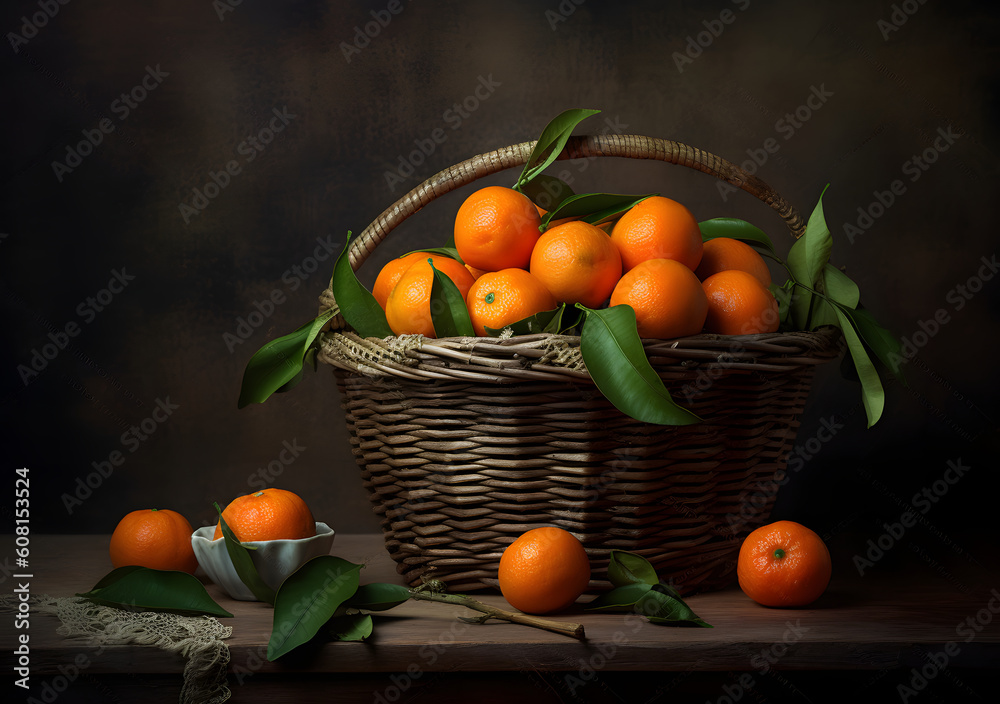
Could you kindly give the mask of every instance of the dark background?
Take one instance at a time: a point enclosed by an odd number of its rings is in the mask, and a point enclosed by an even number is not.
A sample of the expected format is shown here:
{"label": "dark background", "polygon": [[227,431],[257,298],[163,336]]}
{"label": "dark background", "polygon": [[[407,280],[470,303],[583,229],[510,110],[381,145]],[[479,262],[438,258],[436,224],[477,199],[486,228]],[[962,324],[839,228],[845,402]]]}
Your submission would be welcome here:
{"label": "dark background", "polygon": [[[4,103],[0,243],[4,337],[2,367],[3,459],[12,503],[14,468],[29,467],[32,479],[32,528],[39,532],[110,532],[127,511],[150,506],[177,509],[198,526],[213,520],[212,501],[224,503],[267,482],[306,496],[317,518],[348,534],[378,530],[352,458],[332,374],[323,367],[292,392],[238,412],[236,404],[243,369],[256,348],[312,318],[348,229],[358,233],[397,198],[440,169],[494,148],[533,139],[549,119],[570,106],[602,109],[578,131],[618,130],[682,141],[742,164],[772,138],[779,146],[757,173],[807,216],[826,183],[825,210],[834,238],[833,260],[859,282],[863,302],[895,333],[919,344],[918,355],[904,366],[911,387],[891,386],[882,421],[867,430],[858,386],[840,378],[837,363],[821,369],[799,434],[802,449],[827,420],[844,425],[780,490],[774,517],[799,520],[830,536],[847,531],[875,538],[906,509],[913,493],[943,478],[948,459],[971,467],[906,538],[936,557],[992,524],[996,439],[998,280],[978,279],[982,259],[996,256],[998,14],[993,3],[925,3],[851,2],[530,2],[241,3],[220,14],[221,3],[75,2],[65,5],[17,50],[0,45]],[[735,215],[760,225],[785,253],[792,242],[775,213],[743,192],[724,196],[705,174],[660,163],[605,159],[570,171],[577,191],[661,192],[686,204],[698,219]],[[382,263],[404,251],[445,242],[466,188],[437,201],[399,228],[358,274],[369,286]],[[72,322],[79,326],[67,345],[25,384],[19,369]],[[104,118],[116,127],[70,173],[53,170]],[[960,135],[915,181],[906,163],[933,145],[940,130]],[[241,169],[195,214],[181,211],[233,159]],[[15,1],[0,11],[0,31],[20,33],[39,5]],[[267,126],[275,110],[295,116],[261,151],[240,144]],[[162,79],[124,118],[119,98],[141,84],[149,66]],[[134,278],[98,312],[87,306],[117,271]],[[399,166],[437,130],[447,136],[410,170]],[[869,206],[898,178],[906,188],[884,212]],[[122,440],[129,427],[160,416],[144,441]],[[99,482],[94,468],[117,452],[125,461]],[[916,336],[941,309],[948,319],[931,336]],[[958,310],[956,286],[977,290]],[[279,464],[284,444],[299,448],[288,465]],[[475,184],[514,183],[508,171]],[[241,320],[257,322],[236,345]],[[859,226],[859,207],[880,216]],[[175,408],[167,418],[155,408],[168,400]]]}

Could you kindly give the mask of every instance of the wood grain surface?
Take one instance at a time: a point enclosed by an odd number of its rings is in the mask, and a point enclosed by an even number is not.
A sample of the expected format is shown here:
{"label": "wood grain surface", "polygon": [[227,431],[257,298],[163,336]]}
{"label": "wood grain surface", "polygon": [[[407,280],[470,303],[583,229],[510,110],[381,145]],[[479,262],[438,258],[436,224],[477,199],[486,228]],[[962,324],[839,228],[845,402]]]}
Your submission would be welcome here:
{"label": "wood grain surface", "polygon": [[[1000,633],[989,607],[1000,609],[1000,578],[994,565],[987,569],[953,567],[945,576],[916,561],[905,571],[859,576],[847,556],[834,552],[835,564],[842,565],[827,592],[812,608],[789,610],[758,607],[737,588],[691,596],[687,602],[713,629],[655,626],[632,614],[586,614],[578,608],[554,617],[584,623],[587,637],[584,642],[523,626],[499,622],[470,626],[456,617],[472,614],[462,607],[413,601],[376,616],[375,635],[365,643],[310,643],[275,663],[265,658],[273,610],[263,603],[234,601],[206,579],[208,592],[235,617],[225,621],[233,627],[229,684],[246,696],[273,691],[297,692],[336,685],[366,693],[407,681],[395,673],[410,673],[410,683],[427,682],[433,672],[461,678],[462,673],[488,673],[500,683],[562,672],[561,678],[593,667],[607,682],[624,673],[657,673],[664,682],[683,673],[718,673],[738,683],[739,673],[882,671],[923,666],[927,653],[939,652],[952,640],[958,649],[948,665],[966,671],[996,668],[1000,658]],[[65,597],[88,589],[110,569],[106,535],[56,535],[35,537],[32,592]],[[151,647],[108,647],[87,666],[87,681],[118,682],[117,692],[139,691],[159,678],[179,686],[184,660]],[[81,653],[94,652],[81,642],[56,634],[56,618],[36,613],[31,622],[31,669],[35,682],[57,673]],[[331,553],[363,565],[362,582],[382,581],[402,583],[378,535],[337,535]],[[5,664],[11,661],[9,643],[14,642],[13,618],[2,618]],[[978,614],[979,622],[988,621],[970,642],[959,626]],[[500,594],[476,595],[487,603],[506,606]]]}

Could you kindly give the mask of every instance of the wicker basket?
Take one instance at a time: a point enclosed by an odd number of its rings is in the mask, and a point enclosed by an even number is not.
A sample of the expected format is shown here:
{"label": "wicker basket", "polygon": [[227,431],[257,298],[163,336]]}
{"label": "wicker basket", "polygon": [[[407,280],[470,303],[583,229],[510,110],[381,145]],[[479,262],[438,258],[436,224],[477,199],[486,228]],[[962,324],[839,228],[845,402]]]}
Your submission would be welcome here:
{"label": "wicker basket", "polygon": [[[775,496],[773,478],[785,467],[816,366],[839,355],[839,332],[831,328],[812,333],[781,333],[736,337],[701,335],[674,340],[644,340],[646,354],[676,400],[705,420],[692,426],[667,427],[634,421],[614,408],[593,385],[579,354],[579,337],[537,335],[508,338],[358,338],[337,315],[321,338],[320,360],[333,366],[362,479],[381,521],[387,549],[410,585],[429,570],[459,592],[494,586],[503,549],[526,530],[543,525],[561,526],[581,539],[593,563],[592,590],[607,589],[606,569],[611,548],[642,554],[683,593],[716,589],[732,584],[741,538],[768,520]],[[573,137],[559,158],[614,156],[667,161],[709,173],[751,193],[776,210],[797,237],[804,225],[796,211],[761,181],[720,158],[678,143],[641,136]],[[391,206],[355,240],[349,255],[355,270],[393,228],[433,199],[481,177],[525,163],[535,143],[526,142],[475,157],[434,175]],[[322,311],[336,305],[329,288],[321,297]]]}

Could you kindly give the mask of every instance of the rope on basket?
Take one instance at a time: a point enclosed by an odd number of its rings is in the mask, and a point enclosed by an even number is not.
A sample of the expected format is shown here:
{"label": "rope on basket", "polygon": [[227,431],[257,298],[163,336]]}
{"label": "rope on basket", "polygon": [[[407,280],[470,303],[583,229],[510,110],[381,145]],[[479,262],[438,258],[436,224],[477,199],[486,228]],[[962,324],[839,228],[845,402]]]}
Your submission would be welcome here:
{"label": "rope on basket", "polygon": [[[232,696],[225,677],[231,653],[224,640],[232,636],[232,627],[222,625],[216,618],[205,616],[190,616],[161,612],[134,612],[97,604],[75,597],[53,597],[42,595],[30,599],[36,612],[56,615],[62,623],[56,632],[67,637],[86,637],[90,646],[152,645],[186,658],[180,701],[184,704],[221,704]],[[0,595],[0,608],[15,610],[18,604],[13,595]]]}

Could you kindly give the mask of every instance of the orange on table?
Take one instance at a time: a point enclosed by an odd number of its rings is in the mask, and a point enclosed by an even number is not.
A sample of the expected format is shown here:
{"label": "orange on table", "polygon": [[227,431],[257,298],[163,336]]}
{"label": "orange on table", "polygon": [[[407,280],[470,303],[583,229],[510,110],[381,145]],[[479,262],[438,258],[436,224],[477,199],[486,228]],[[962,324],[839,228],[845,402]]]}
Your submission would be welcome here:
{"label": "orange on table", "polygon": [[512,606],[525,613],[543,614],[561,610],[573,604],[584,591],[589,583],[591,568],[586,552],[579,540],[570,533],[558,527],[546,526],[527,531],[506,548],[499,563],[498,579],[502,594]]}
{"label": "orange on table", "polygon": [[[311,537],[316,534],[313,516],[306,502],[294,492],[272,487],[238,497],[231,502],[221,514],[239,541],[295,540]],[[220,520],[216,527],[213,540],[217,540],[223,537]]]}
{"label": "orange on table", "polygon": [[608,235],[599,228],[581,221],[571,221],[548,230],[540,237],[531,254],[529,271],[539,279],[559,302],[580,303],[591,308],[596,308],[608,298],[622,274],[622,266],[620,254]]}
{"label": "orange on table", "polygon": [[540,312],[550,310],[556,307],[557,303],[554,297],[539,279],[524,269],[510,268],[495,272],[487,272],[477,279],[467,293],[466,302],[472,324],[478,336],[487,336],[486,327],[499,329]]}
{"label": "orange on table", "polygon": [[784,520],[760,527],[749,534],[742,544],[738,559],[737,574],[740,587],[751,599],[765,606],[784,607],[805,606],[813,602],[825,591],[831,577],[832,567],[829,551],[822,539],[812,530],[796,522]]}
{"label": "orange on table", "polygon": [[742,270],[727,270],[708,277],[702,283],[708,302],[708,312],[705,324],[705,331],[726,335],[740,335],[777,332],[780,323],[778,303],[772,294],[754,275]]}
{"label": "orange on table", "polygon": [[[431,314],[430,301],[434,274],[431,265],[425,258],[414,262],[404,273],[395,286],[387,299],[385,310],[388,325],[396,335],[411,334],[421,334],[432,339],[435,335]],[[432,257],[434,268],[446,275],[456,286],[464,299],[475,280],[473,276],[465,266],[456,260],[445,257],[436,260]]]}
{"label": "orange on table", "polygon": [[140,509],[129,513],[120,520],[111,537],[109,551],[112,564],[115,568],[132,565],[161,570],[178,570],[193,574],[199,565],[191,544],[193,530],[189,521],[179,513],[168,509]]}
{"label": "orange on table", "polygon": [[537,208],[527,196],[510,188],[499,186],[489,186],[476,191],[463,202],[456,216],[454,228],[454,243],[460,257],[470,266],[487,271],[496,271],[508,268],[527,268],[532,249],[539,236],[540,216]]}
{"label": "orange on table", "polygon": [[693,271],[697,268],[701,260],[703,248],[700,230],[694,217],[686,207],[671,199],[661,196],[653,196],[638,203],[621,216],[612,229],[611,237],[621,253],[623,268],[627,272],[643,261],[662,258],[677,260]]}
{"label": "orange on table", "polygon": [[708,301],[701,283],[689,268],[677,261],[669,259],[653,259],[642,262],[622,276],[611,295],[610,306],[626,304],[632,307],[636,313],[637,329],[640,337],[668,339],[697,334],[703,330],[708,310]]}
{"label": "orange on table", "polygon": [[736,269],[746,271],[754,275],[766,287],[772,283],[771,275],[765,260],[754,248],[742,241],[730,238],[720,237],[710,239],[704,243],[702,259],[695,272],[699,279],[703,280],[716,273],[723,271]]}

